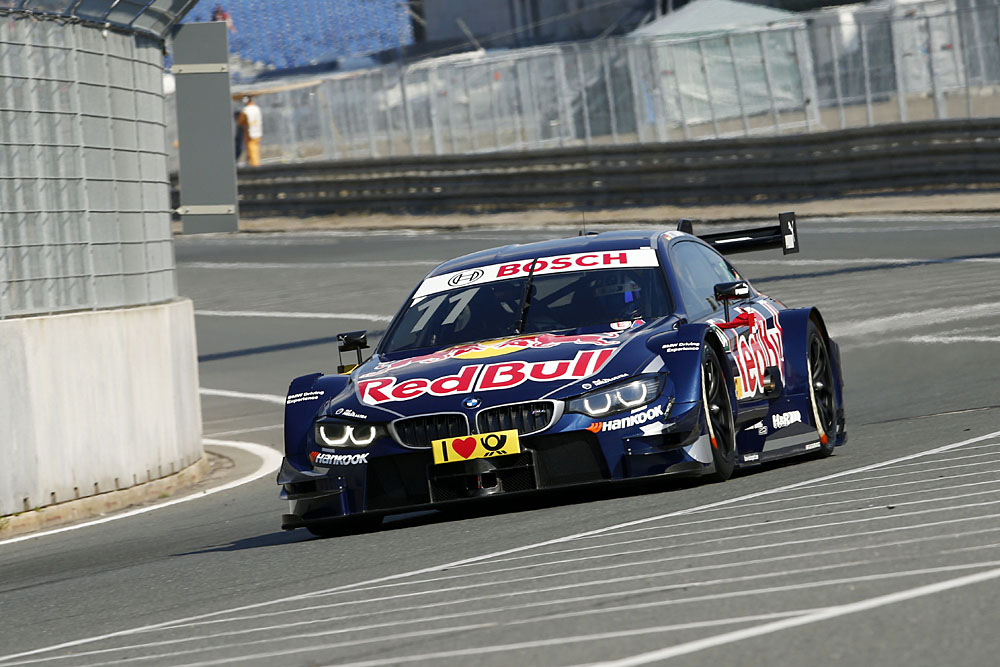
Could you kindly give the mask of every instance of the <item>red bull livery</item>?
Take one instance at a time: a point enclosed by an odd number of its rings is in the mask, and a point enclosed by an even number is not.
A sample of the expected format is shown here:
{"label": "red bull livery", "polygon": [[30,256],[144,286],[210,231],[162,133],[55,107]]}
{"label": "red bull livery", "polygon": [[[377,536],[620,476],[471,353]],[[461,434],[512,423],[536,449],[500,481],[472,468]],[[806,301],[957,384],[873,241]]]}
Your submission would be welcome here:
{"label": "red bull livery", "polygon": [[284,529],[305,528],[318,535],[333,535],[361,524],[378,524],[384,515],[502,496],[654,476],[693,475],[724,481],[737,469],[781,457],[811,454],[824,458],[847,439],[839,351],[816,307],[791,309],[754,289],[723,255],[779,247],[786,254],[799,250],[794,214],[782,214],[776,226],[695,237],[685,220],[675,232],[611,232],[484,251],[446,262],[426,275],[399,310],[368,360],[361,360],[368,341],[364,331],[340,334],[342,352],[357,352],[358,364],[296,378],[289,387],[285,421],[285,457],[277,480],[291,508],[281,521]]}

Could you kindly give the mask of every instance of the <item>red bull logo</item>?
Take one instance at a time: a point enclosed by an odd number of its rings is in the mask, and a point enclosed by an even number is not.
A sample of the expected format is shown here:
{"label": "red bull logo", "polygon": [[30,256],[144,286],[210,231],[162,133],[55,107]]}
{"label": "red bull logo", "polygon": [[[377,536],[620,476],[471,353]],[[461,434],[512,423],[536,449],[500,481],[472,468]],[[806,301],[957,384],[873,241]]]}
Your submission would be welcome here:
{"label": "red bull logo", "polygon": [[526,349],[549,348],[565,344],[604,346],[619,345],[618,333],[610,333],[570,335],[557,335],[545,333],[498,340],[477,342],[449,348],[425,355],[378,364],[375,369],[361,377],[368,377],[401,369],[414,364],[431,364],[454,358],[469,359],[494,357]]}
{"label": "red bull logo", "polygon": [[612,349],[580,350],[573,359],[566,359],[535,362],[513,361],[484,364],[465,365],[457,374],[434,378],[416,378],[399,381],[393,376],[359,380],[357,384],[360,399],[364,404],[373,405],[388,402],[412,400],[426,395],[445,396],[475,392],[509,389],[528,381],[541,382],[582,379],[597,373],[603,368],[614,353]]}
{"label": "red bull logo", "polygon": [[746,310],[740,315],[745,315],[747,333],[737,332],[733,345],[731,345],[738,372],[737,394],[739,398],[751,397],[764,391],[765,373],[768,366],[777,367],[784,378],[784,363],[782,330],[777,309],[763,305],[773,317],[773,327],[768,328],[765,318],[750,309]]}

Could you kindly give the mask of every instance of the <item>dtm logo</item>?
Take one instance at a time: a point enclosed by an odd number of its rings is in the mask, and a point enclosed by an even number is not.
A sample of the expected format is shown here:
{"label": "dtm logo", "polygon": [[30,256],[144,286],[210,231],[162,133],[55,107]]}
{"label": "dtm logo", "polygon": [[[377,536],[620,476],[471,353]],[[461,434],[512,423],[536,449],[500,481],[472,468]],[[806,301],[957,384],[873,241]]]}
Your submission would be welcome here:
{"label": "dtm logo", "polygon": [[448,286],[455,287],[471,284],[476,282],[482,278],[484,274],[483,270],[477,269],[456,273],[447,282]]}
{"label": "dtm logo", "polygon": [[778,429],[783,428],[802,421],[800,412],[796,410],[779,414],[773,415],[771,419],[773,428]]}

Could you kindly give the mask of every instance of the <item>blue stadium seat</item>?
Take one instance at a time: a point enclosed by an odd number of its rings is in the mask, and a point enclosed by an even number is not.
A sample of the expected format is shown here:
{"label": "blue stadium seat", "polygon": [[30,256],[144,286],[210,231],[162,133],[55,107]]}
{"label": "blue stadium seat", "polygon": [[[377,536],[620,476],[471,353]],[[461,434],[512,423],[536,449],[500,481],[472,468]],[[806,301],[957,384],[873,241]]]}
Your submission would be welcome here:
{"label": "blue stadium seat", "polygon": [[237,33],[230,35],[230,51],[240,55],[243,59],[268,64],[280,69],[320,64],[338,59],[369,54],[413,43],[412,25],[403,0],[281,0],[203,0],[184,18],[184,22],[209,21],[216,4],[220,5],[231,15]]}

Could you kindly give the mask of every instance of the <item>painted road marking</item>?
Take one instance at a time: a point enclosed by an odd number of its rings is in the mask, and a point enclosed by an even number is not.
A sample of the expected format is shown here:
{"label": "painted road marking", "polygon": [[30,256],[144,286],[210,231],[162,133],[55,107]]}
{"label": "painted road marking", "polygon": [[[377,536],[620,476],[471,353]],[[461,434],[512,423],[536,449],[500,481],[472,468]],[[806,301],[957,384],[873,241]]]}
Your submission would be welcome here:
{"label": "painted road marking", "polygon": [[384,315],[357,313],[348,313],[289,312],[283,311],[253,311],[235,310],[231,311],[221,310],[194,310],[195,316],[218,317],[272,318],[281,319],[313,319],[320,320],[324,319],[339,320],[361,320],[377,322],[388,322],[392,320],[392,316]]}
{"label": "painted road marking", "polygon": [[[203,438],[203,443],[209,445],[227,446],[241,449],[260,458],[261,462],[257,469],[248,475],[219,486],[161,503],[124,512],[74,525],[24,535],[0,541],[0,546],[80,529],[126,518],[195,500],[235,488],[276,472],[280,466],[282,457],[276,450],[254,443]],[[7,656],[0,659],[5,660],[14,656]]]}
{"label": "painted road marking", "polygon": [[234,613],[302,600],[342,592],[354,592],[365,587],[393,582],[426,574],[438,573],[447,569],[559,544],[590,536],[604,534],[615,530],[652,523],[669,518],[689,515],[700,510],[736,504],[766,496],[778,494],[820,483],[887,467],[908,461],[931,456],[1000,436],[1000,430],[987,434],[876,463],[781,486],[702,505],[586,531],[437,565],[337,586],[324,590],[284,597],[268,601],[249,604],[144,626],[72,640],[42,648],[1,656],[0,661],[9,661],[14,659],[56,651],[108,639],[127,636]]}
{"label": "painted road marking", "polygon": [[[658,540],[673,539],[687,535],[702,534],[707,531],[703,529],[690,533],[675,533],[668,536],[656,536],[648,538],[640,538],[601,544],[593,544],[567,549],[543,552],[536,554],[522,555],[488,561],[489,565],[522,560],[605,549],[614,546],[621,546]],[[749,514],[725,517],[730,521],[738,521],[744,518],[758,518],[765,515],[772,515],[784,512],[791,512],[809,510],[838,504],[857,503],[859,498],[849,498],[844,500],[820,503],[815,505],[796,505],[792,507],[779,509],[766,509]],[[889,498],[947,490],[951,488],[963,488],[962,487],[942,487],[926,490],[918,489],[908,492],[878,496],[864,496],[863,501],[868,502]],[[713,518],[708,520],[645,528],[641,530],[661,530],[665,528],[676,528],[686,526],[717,523],[718,519]],[[808,520],[816,517],[796,517],[792,519],[771,520],[761,523],[745,523],[740,527],[754,527],[762,525],[771,525],[785,521]],[[615,553],[618,556],[656,550],[657,548]],[[1000,472],[1000,470],[992,470],[973,473],[964,476],[980,477],[984,474]],[[638,531],[610,533],[607,536],[615,536],[633,534]],[[849,493],[870,489],[847,489],[836,493]],[[996,480],[991,482],[979,482],[965,486],[973,486],[983,484],[998,483]],[[866,511],[870,508],[860,508],[847,513]],[[926,482],[927,480],[902,483],[899,485]],[[755,507],[766,503],[749,504],[745,507]],[[952,496],[947,496],[936,500],[950,500]],[[909,512],[896,516],[910,516]],[[789,502],[798,499],[788,499]],[[782,500],[773,502],[786,502]]]}
{"label": "painted road marking", "polygon": [[1000,301],[963,306],[942,308],[925,308],[920,310],[889,315],[884,314],[869,318],[843,321],[831,326],[830,334],[834,339],[845,337],[866,336],[879,333],[896,332],[907,329],[950,321],[969,319],[1000,314]]}
{"label": "painted road marking", "polygon": [[[954,589],[1000,578],[1000,567],[989,570],[847,604],[839,605],[823,610],[762,625],[755,626],[646,653],[619,660],[597,663],[603,667],[635,667],[699,651],[796,627],[824,621]],[[995,560],[991,563],[973,564],[962,568],[1000,564]]]}
{"label": "painted road marking", "polygon": [[283,423],[269,425],[249,428],[238,429],[227,431],[204,434],[208,437],[217,438],[223,436],[227,436],[277,429],[283,429]]}
{"label": "painted road marking", "polygon": [[253,400],[284,405],[286,401],[286,396],[266,394],[241,392],[237,391],[203,388],[199,388],[200,395],[230,398]]}
{"label": "painted road marking", "polygon": [[955,264],[960,263],[1000,263],[1000,257],[961,257],[957,258],[849,258],[827,259],[740,259],[737,263],[741,266],[829,266],[842,267],[849,266],[890,266],[916,264],[921,265]]}
{"label": "painted road marking", "polygon": [[[1000,565],[1000,560],[843,578],[741,591],[730,591],[723,593],[559,614],[539,619],[520,619],[504,623],[497,622],[427,631],[422,633],[408,632],[385,636],[311,645],[261,653],[249,653],[193,663],[185,663],[186,667],[199,667],[280,657],[309,652],[327,652],[331,650],[375,642],[472,629],[498,628],[537,621],[576,617],[589,614],[648,608],[673,604],[797,590],[872,581],[879,581]],[[765,615],[785,619],[614,661],[595,663],[607,667],[641,665],[785,629],[832,618],[1000,577],[1000,568],[847,604],[813,610],[777,612]],[[605,633],[597,633],[488,646],[480,646],[428,654],[397,656],[339,664],[343,667],[368,667],[426,661],[432,658],[455,657],[604,640],[609,636],[631,636],[672,629],[697,629],[710,622],[702,621],[699,625],[679,624]],[[257,644],[274,644],[283,638],[268,638],[259,640],[211,646],[209,650],[236,648]],[[205,653],[204,647],[142,657],[146,659],[163,659]],[[342,633],[341,628],[304,634],[298,633],[287,638],[308,639]],[[584,601],[598,596],[586,596],[578,599]]]}

